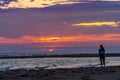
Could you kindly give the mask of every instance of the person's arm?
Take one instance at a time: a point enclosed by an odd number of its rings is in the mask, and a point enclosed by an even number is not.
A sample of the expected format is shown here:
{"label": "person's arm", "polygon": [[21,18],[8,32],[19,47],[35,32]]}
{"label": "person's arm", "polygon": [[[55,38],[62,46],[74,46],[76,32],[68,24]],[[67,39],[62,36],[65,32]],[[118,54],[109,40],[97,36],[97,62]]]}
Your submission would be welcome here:
{"label": "person's arm", "polygon": [[98,53],[100,56],[100,50],[99,48]]}

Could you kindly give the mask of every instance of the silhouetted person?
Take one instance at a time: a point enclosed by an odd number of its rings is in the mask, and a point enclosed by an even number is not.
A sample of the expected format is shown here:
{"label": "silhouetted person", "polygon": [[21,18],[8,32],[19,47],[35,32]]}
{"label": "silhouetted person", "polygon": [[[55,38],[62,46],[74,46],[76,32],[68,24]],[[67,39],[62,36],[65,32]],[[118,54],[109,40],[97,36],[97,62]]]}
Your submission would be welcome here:
{"label": "silhouetted person", "polygon": [[101,65],[102,66],[100,67],[105,66],[105,50],[102,44],[101,43],[99,50],[99,56]]}

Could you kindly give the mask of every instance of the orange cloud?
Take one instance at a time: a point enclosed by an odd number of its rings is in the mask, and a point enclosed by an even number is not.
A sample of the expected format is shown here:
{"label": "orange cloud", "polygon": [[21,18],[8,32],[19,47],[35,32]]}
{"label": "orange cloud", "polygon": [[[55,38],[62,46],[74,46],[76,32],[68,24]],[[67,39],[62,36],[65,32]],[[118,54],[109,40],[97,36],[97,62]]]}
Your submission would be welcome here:
{"label": "orange cloud", "polygon": [[75,38],[71,36],[72,37],[43,37],[37,38],[34,40],[32,41],[35,42],[43,42],[41,43],[48,42],[66,42],[73,41]]}
{"label": "orange cloud", "polygon": [[16,39],[12,38],[0,37],[0,43],[3,44],[17,44],[32,43],[55,43],[66,42],[64,43],[69,42],[74,42],[89,41],[98,41],[103,40],[101,41],[108,40],[119,41],[120,39],[120,34],[105,34],[101,35],[78,35],[76,36],[77,35],[73,36],[57,37],[48,37],[34,36],[28,36],[30,35],[23,36],[19,38],[14,38]]}
{"label": "orange cloud", "polygon": [[85,23],[87,22],[83,23],[72,24],[72,26],[79,27],[83,26],[84,27],[92,27],[101,26],[105,26],[116,27],[120,26],[120,22],[111,22],[113,21],[109,22],[107,22],[103,21],[105,22],[91,22]]}

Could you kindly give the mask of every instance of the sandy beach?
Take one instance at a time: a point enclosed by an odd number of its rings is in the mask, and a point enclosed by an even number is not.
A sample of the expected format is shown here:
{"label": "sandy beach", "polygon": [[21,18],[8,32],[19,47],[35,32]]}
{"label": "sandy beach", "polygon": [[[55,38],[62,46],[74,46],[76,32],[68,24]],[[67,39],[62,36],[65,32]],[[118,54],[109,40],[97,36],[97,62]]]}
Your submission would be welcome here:
{"label": "sandy beach", "polygon": [[84,67],[78,68],[62,69],[51,69],[43,70],[45,69],[39,70],[33,70],[25,71],[27,70],[19,71],[17,70],[4,72],[0,72],[0,80],[120,80],[120,66],[111,66],[107,67],[92,67],[82,68]]}

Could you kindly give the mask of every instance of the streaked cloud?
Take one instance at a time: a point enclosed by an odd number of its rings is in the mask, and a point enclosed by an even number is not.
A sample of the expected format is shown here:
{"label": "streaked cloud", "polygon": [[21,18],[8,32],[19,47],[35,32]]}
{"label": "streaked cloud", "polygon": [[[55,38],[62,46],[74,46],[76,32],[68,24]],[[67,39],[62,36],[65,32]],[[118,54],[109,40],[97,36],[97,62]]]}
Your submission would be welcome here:
{"label": "streaked cloud", "polygon": [[115,22],[111,21],[109,22],[104,21],[100,22],[86,22],[82,23],[72,24],[72,26],[81,27],[94,27],[105,26],[116,27],[120,26],[120,22]]}
{"label": "streaked cloud", "polygon": [[0,43],[3,44],[1,43],[6,44],[15,44],[28,43],[40,43],[51,42],[55,42],[68,41],[73,40],[69,38],[72,38],[70,37],[51,37],[45,36],[47,37],[34,36],[27,35],[17,38],[12,38],[0,37]]}
{"label": "streaked cloud", "polygon": [[42,8],[51,6],[59,4],[69,4],[84,3],[89,3],[93,1],[120,1],[118,0],[1,0],[0,3],[0,7],[1,9],[16,8]]}
{"label": "streaked cloud", "polygon": [[7,3],[5,1],[1,1],[0,3],[5,5],[4,6],[0,6],[0,8],[4,9],[13,8],[42,8],[52,6],[58,4],[70,4],[81,3],[76,1],[62,0],[16,0],[18,1],[13,1],[7,2],[9,4],[4,4],[5,3]]}
{"label": "streaked cloud", "polygon": [[120,39],[120,34],[110,34],[96,35],[86,35],[82,34],[84,35],[76,35],[72,36],[74,35],[69,36],[59,37],[60,36],[56,37],[50,37],[52,36],[48,37],[44,37],[36,36],[31,36],[29,35],[23,36],[19,38],[12,38],[0,37],[0,44],[23,44],[38,43],[55,43],[66,42],[64,43],[68,42],[66,43],[70,42],[74,42],[89,41],[102,41],[107,40],[111,40],[115,41],[113,40],[119,41]]}

